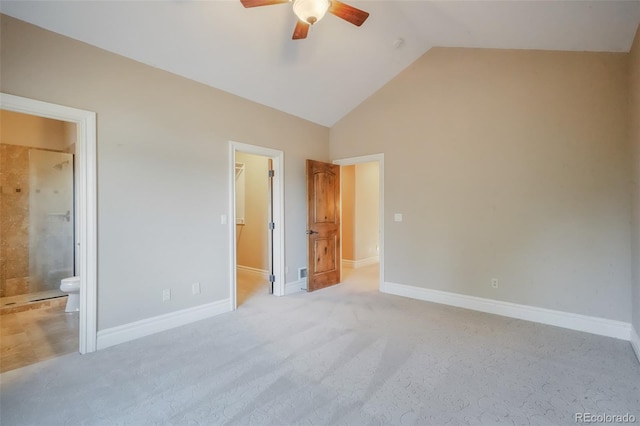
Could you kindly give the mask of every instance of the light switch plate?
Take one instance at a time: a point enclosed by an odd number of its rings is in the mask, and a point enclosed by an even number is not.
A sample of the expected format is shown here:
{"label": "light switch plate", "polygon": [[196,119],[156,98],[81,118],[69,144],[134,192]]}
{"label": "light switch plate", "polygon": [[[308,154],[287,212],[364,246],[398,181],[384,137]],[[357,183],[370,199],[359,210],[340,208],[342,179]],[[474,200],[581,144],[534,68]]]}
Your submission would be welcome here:
{"label": "light switch plate", "polygon": [[402,222],[403,220],[403,215],[400,213],[395,213],[394,216],[394,221],[397,222]]}

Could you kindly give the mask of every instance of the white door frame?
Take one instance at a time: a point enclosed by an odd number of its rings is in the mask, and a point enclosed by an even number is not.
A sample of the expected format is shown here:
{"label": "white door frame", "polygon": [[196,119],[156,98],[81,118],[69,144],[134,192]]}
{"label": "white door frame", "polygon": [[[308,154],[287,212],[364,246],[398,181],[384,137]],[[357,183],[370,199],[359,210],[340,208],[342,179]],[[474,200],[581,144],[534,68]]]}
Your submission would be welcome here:
{"label": "white door frame", "polygon": [[96,351],[97,323],[97,220],[96,197],[96,113],[92,112],[21,97],[8,94],[0,93],[0,109],[69,122],[76,124],[77,134],[75,160],[75,211],[76,275],[80,277],[79,347],[79,352],[83,354]]}
{"label": "white door frame", "polygon": [[230,257],[230,292],[231,310],[237,309],[236,280],[237,255],[236,250],[236,202],[235,173],[236,153],[239,152],[263,156],[272,159],[274,172],[273,189],[273,221],[275,225],[273,236],[273,258],[275,281],[273,287],[273,294],[277,296],[285,296],[285,290],[284,226],[284,151],[232,141],[230,141],[229,170],[229,213],[228,217]]}
{"label": "white door frame", "polygon": [[[379,166],[379,269],[379,290],[381,290],[384,282],[384,214],[384,153],[376,154],[335,160],[332,163],[342,166],[354,165],[364,163],[377,162]],[[340,266],[342,269],[342,252],[340,255]],[[342,240],[342,224],[340,229],[341,235],[341,242]]]}

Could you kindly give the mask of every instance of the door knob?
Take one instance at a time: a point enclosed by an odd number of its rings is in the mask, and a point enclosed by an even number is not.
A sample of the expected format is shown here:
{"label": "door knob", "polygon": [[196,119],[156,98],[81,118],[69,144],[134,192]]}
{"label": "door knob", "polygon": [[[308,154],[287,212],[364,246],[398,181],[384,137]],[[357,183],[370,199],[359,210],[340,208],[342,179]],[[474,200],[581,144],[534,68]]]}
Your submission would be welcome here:
{"label": "door knob", "polygon": [[311,230],[307,230],[306,233],[307,235],[318,234],[318,232],[316,231]]}

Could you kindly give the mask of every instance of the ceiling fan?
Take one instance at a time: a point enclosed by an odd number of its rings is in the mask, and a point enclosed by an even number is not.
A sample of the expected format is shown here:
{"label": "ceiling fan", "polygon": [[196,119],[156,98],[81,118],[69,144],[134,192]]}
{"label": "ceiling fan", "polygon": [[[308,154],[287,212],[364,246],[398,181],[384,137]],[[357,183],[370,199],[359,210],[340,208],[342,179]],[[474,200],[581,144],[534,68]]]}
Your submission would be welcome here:
{"label": "ceiling fan", "polygon": [[361,26],[368,17],[369,13],[356,8],[336,0],[240,0],[244,7],[248,8],[286,3],[293,3],[293,10],[298,18],[293,35],[294,40],[306,38],[310,27],[324,17],[327,12],[345,20],[357,26]]}

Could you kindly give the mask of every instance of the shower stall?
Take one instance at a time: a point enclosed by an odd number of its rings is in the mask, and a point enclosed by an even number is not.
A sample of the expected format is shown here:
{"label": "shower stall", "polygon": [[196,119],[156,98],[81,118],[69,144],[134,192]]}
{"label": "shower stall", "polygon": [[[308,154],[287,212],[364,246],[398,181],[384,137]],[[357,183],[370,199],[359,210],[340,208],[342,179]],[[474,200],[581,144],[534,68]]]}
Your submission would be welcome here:
{"label": "shower stall", "polygon": [[30,293],[56,289],[60,287],[60,279],[74,275],[74,227],[73,154],[29,149],[29,275],[30,279],[29,288]]}
{"label": "shower stall", "polygon": [[59,289],[61,279],[74,275],[74,157],[70,153],[2,143],[0,147],[0,247],[0,295],[2,306],[31,301],[40,297],[48,298],[63,294]]}

